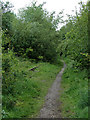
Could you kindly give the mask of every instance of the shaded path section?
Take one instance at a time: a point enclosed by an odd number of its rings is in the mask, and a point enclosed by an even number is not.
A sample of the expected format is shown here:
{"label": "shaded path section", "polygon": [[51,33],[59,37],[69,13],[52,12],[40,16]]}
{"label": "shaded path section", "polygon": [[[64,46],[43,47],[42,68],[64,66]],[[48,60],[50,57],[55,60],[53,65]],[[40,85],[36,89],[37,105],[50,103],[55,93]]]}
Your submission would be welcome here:
{"label": "shaded path section", "polygon": [[66,66],[65,62],[63,67],[57,76],[56,79],[53,84],[51,88],[50,88],[48,93],[45,98],[45,103],[43,107],[40,111],[39,119],[40,118],[60,118],[60,111],[58,107],[60,106],[59,97],[60,99],[60,90],[59,92],[60,88],[60,83],[62,75]]}

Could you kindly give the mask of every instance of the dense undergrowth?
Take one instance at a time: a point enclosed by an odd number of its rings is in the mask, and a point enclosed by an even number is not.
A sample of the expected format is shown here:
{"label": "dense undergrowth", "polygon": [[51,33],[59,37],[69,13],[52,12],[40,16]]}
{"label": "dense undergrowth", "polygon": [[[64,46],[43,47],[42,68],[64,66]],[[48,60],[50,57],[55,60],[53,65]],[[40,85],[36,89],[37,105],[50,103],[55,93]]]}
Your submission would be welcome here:
{"label": "dense undergrowth", "polygon": [[[32,60],[27,59],[19,57],[15,57],[14,53],[11,51],[9,51],[9,52],[3,55],[3,87],[2,85],[3,90],[3,94],[2,98],[3,104],[3,118],[14,118],[31,117],[29,118],[37,116],[44,102],[44,98],[48,91],[48,89],[56,78],[56,76],[60,70],[62,65],[63,65],[62,62],[59,62],[59,64],[53,64],[41,62],[35,63],[37,62],[31,62]],[[34,71],[29,69],[36,67],[37,65],[37,67]]]}
{"label": "dense undergrowth", "polygon": [[62,103],[61,105],[61,109],[62,117],[69,118],[67,117],[72,118],[88,118],[88,74],[87,69],[82,69],[84,70],[76,69],[78,68],[74,67],[75,61],[71,61],[70,59],[68,60],[66,60],[67,68],[66,68],[62,77],[61,88],[62,88],[61,95],[60,99]]}
{"label": "dense undergrowth", "polygon": [[[62,62],[59,59],[59,53],[67,64],[67,67],[62,77],[62,85],[61,83],[62,89],[61,96],[62,106],[61,104],[62,117],[83,118],[88,118],[88,75],[90,59],[90,54],[88,42],[88,15],[89,7],[90,5],[88,1],[86,5],[81,2],[79,3],[80,7],[79,12],[75,11],[75,16],[67,15],[68,19],[64,21],[63,19],[62,10],[56,17],[54,12],[50,13],[42,7],[45,3],[38,5],[34,2],[29,6],[20,10],[17,17],[11,10],[13,6],[8,2],[5,3],[0,0],[1,5],[3,14],[2,15],[2,73],[2,93],[3,107],[2,114],[3,118],[9,118],[36,117],[41,107],[44,102],[44,97],[48,91],[48,89],[54,81],[57,74],[60,70],[62,66]],[[66,23],[59,30],[57,29],[59,23]],[[35,70],[29,70],[34,67],[37,66]]]}
{"label": "dense undergrowth", "polygon": [[90,75],[89,70],[90,72],[90,67],[89,69],[90,63],[90,55],[88,37],[88,30],[89,32],[88,25],[88,11],[90,7],[90,2],[87,3],[87,5],[82,4],[82,2],[80,3],[81,7],[79,13],[77,13],[77,11],[75,16],[69,16],[68,23],[64,26],[62,27],[60,32],[62,39],[61,43],[59,46],[60,51],[61,49],[61,54],[67,65],[67,67],[62,77],[62,82],[61,86],[62,88],[61,99],[60,99],[62,103],[61,108],[62,113],[62,117],[69,118],[88,118],[88,105],[89,107],[88,100],[88,79]]}
{"label": "dense undergrowth", "polygon": [[[29,7],[29,4],[26,8],[22,8],[19,12],[18,16],[15,15],[11,10],[13,6],[12,4],[8,2],[4,2],[0,0],[0,2],[2,10],[2,59],[2,98],[3,102],[2,106],[3,106],[2,114],[3,118],[14,118],[31,117],[35,116],[39,111],[44,101],[44,98],[48,90],[59,71],[62,66],[62,64],[59,59],[59,65],[57,59],[58,53],[56,49],[58,42],[57,44],[58,39],[57,37],[58,35],[56,30],[59,22],[60,17],[59,16],[55,17],[55,13],[54,12],[50,13],[46,10],[42,8],[45,3],[38,5],[37,6],[37,2],[33,1]],[[37,67],[34,72],[29,70],[34,67],[35,67],[36,65]]]}

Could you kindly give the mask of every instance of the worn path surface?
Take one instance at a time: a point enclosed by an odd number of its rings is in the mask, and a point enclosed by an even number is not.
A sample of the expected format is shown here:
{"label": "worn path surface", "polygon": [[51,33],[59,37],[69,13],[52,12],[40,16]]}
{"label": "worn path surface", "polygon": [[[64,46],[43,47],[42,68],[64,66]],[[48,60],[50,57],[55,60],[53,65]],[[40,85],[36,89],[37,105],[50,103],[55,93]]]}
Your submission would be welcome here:
{"label": "worn path surface", "polygon": [[40,111],[39,119],[40,118],[60,118],[60,111],[58,107],[60,106],[59,97],[60,99],[60,90],[59,92],[60,88],[60,85],[61,77],[63,73],[66,66],[65,62],[64,65],[64,66],[57,76],[56,79],[53,84],[51,88],[50,88],[48,93],[45,98],[45,103],[43,107]]}

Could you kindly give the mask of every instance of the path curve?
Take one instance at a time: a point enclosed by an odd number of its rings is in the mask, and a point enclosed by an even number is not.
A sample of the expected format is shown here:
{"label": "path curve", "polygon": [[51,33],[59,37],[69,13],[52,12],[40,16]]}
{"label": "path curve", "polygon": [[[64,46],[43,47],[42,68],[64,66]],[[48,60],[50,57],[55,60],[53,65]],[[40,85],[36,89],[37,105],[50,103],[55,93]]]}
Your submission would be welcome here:
{"label": "path curve", "polygon": [[59,108],[58,108],[60,104],[59,100],[60,96],[60,83],[62,75],[66,66],[66,65],[63,61],[64,65],[63,67],[57,76],[56,79],[53,84],[51,88],[50,88],[48,93],[45,98],[45,105],[44,103],[42,110],[41,108],[40,112],[39,118],[60,118],[60,112]]}

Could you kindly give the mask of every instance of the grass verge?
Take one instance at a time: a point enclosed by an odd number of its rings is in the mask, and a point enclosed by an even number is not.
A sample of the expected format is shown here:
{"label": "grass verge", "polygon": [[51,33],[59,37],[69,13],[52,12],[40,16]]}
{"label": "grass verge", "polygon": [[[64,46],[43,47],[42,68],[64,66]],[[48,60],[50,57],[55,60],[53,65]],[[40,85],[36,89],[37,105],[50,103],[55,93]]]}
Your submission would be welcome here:
{"label": "grass verge", "polygon": [[62,87],[60,100],[62,104],[61,105],[61,113],[62,117],[67,118],[88,118],[88,79],[87,70],[85,69],[81,71],[81,70],[74,67],[73,66],[74,61],[69,61],[67,62],[66,60],[67,67],[64,72],[63,77],[62,75],[61,87]]}
{"label": "grass verge", "polygon": [[[56,65],[48,63],[38,62],[40,63],[35,63],[28,60],[17,58],[16,57],[14,61],[11,61],[11,69],[8,73],[8,75],[4,75],[4,78],[8,85],[8,92],[4,90],[3,95],[3,118],[24,118],[24,117],[28,118],[32,118],[37,116],[38,115],[41,108],[44,102],[44,98],[46,95],[48,91],[48,90],[51,86],[57,75],[61,69],[62,65],[63,65],[61,61],[59,64],[60,65]],[[31,68],[35,67],[36,65],[37,67],[34,71],[30,70]],[[13,63],[15,60],[15,64]],[[2,86],[5,86],[5,82],[4,85]],[[10,86],[11,84],[11,88]],[[13,85],[13,89],[12,87]],[[6,94],[7,93],[9,94]]]}

